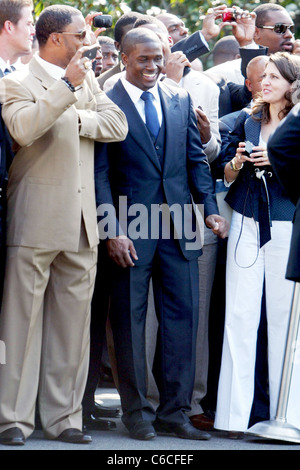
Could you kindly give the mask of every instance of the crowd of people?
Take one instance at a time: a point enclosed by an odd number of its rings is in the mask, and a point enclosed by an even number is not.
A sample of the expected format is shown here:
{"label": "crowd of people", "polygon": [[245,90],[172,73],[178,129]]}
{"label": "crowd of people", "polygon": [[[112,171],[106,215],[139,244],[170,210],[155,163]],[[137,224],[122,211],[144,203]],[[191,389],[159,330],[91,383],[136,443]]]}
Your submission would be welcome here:
{"label": "crowd of people", "polygon": [[[113,430],[119,416],[132,439],[149,440],[161,435],[196,440],[208,440],[213,429],[228,431],[228,438],[241,439],[253,422],[275,418],[295,284],[299,281],[299,192],[297,188],[300,82],[300,40],[295,39],[293,19],[284,7],[271,3],[259,5],[251,12],[222,5],[207,10],[201,29],[190,35],[182,19],[168,12],[153,16],[134,12],[124,13],[114,25],[114,39],[92,24],[98,12],[84,17],[78,9],[62,4],[45,7],[34,24],[31,0],[0,0],[0,39],[1,167],[0,194],[0,339],[5,348],[5,359],[0,362],[0,444],[22,446],[38,425],[47,439],[86,444],[91,442],[90,430]],[[96,402],[104,350],[108,351],[110,372],[120,395],[121,409],[105,407]],[[300,429],[299,370],[295,363],[288,410],[290,422]],[[204,69],[201,57],[209,52],[208,42],[213,40],[212,67]],[[219,37],[225,26],[228,34]]]}

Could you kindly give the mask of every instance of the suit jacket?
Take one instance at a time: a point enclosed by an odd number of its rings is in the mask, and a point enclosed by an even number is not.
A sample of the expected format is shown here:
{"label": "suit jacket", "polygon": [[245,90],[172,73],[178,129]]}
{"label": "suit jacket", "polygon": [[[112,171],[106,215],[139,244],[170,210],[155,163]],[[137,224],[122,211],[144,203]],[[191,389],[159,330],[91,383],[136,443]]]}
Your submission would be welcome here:
{"label": "suit jacket", "polygon": [[286,275],[288,279],[300,282],[300,187],[299,183],[300,167],[299,142],[300,128],[300,104],[298,103],[290,112],[286,118],[281,123],[274,134],[270,138],[268,144],[268,154],[273,168],[280,182],[291,200],[296,207],[293,223],[293,228],[290,252]]}
{"label": "suit jacket", "polygon": [[202,55],[207,53],[209,50],[208,45],[204,44],[201,36],[198,30],[186,38],[184,38],[176,43],[171,48],[172,52],[178,51],[182,51],[186,55],[187,59],[191,62]]}
{"label": "suit jacket", "polygon": [[210,164],[218,155],[221,148],[221,140],[219,130],[218,116],[219,108],[219,88],[214,82],[203,73],[192,70],[188,74],[184,76],[179,85],[174,82],[174,81],[167,78],[164,79],[164,84],[170,84],[173,86],[180,86],[190,93],[194,108],[201,106],[210,121],[211,131],[212,136],[210,140],[204,148],[204,151]]}
{"label": "suit jacket", "polygon": [[0,247],[5,246],[6,242],[6,224],[7,202],[6,196],[8,175],[8,170],[13,158],[13,154],[11,146],[11,141],[8,132],[1,116],[2,107],[0,103]]}
{"label": "suit jacket", "polygon": [[[236,180],[231,184],[225,199],[232,209],[248,217],[252,217],[259,222],[260,232],[260,240],[261,246],[268,241],[270,234],[270,227],[273,220],[282,221],[292,221],[294,213],[294,208],[285,191],[280,184],[270,165],[264,167],[260,167],[259,170],[265,170],[264,179],[256,177],[255,168],[251,162],[245,162],[244,167],[239,171]],[[248,114],[252,111],[248,108],[241,112],[237,118],[235,127],[230,135],[230,141],[222,150],[220,157],[223,168],[235,155],[239,142],[250,141],[254,146],[259,145],[261,126],[260,120],[255,119]],[[259,114],[255,117],[259,118]]]}
{"label": "suit jacket", "polygon": [[3,105],[2,114],[8,129],[18,148],[9,171],[8,190],[7,244],[11,246],[24,246],[56,250],[78,251],[78,247],[82,220],[83,218],[89,243],[91,247],[98,243],[96,228],[96,211],[94,185],[94,140],[106,142],[125,138],[127,131],[127,123],[124,114],[106,96],[100,89],[92,71],[88,73],[80,89],[74,94],[62,80],[54,80],[34,57],[28,66],[3,78],[0,82],[0,94]]}
{"label": "suit jacket", "polygon": [[[266,203],[264,185],[261,179],[255,177],[255,169],[252,163],[246,162],[235,180],[231,185],[226,200],[231,207],[238,212],[242,213],[248,217],[254,217],[257,221],[259,217],[259,202],[262,197]],[[221,164],[224,170],[225,165],[235,156],[237,147],[239,142],[249,141],[254,145],[259,145],[261,126],[260,120],[254,120],[250,114],[250,108],[242,110],[237,118],[235,126],[230,135],[230,141],[222,150],[220,157]],[[269,165],[259,168],[266,170],[266,177],[270,206],[270,220],[292,220],[294,210],[289,200],[285,191],[280,185],[276,176]],[[249,187],[251,191],[251,197],[249,197]]]}
{"label": "suit jacket", "polygon": [[99,84],[101,89],[103,89],[103,86],[106,80],[113,76],[113,75],[118,74],[122,71],[124,67],[123,68],[122,62],[118,62],[118,64],[106,71],[97,78],[97,80]]}
{"label": "suit jacket", "polygon": [[[184,205],[189,205],[190,209],[187,215],[188,220],[187,224],[190,228],[195,227],[195,213],[191,210],[192,204],[191,193],[196,204],[204,204],[205,216],[218,212],[213,186],[213,182],[206,157],[203,152],[190,96],[186,91],[180,88],[170,88],[158,83],[165,123],[165,142],[164,163],[162,168],[149,133],[120,79],[112,90],[107,95],[125,112],[128,121],[129,129],[127,137],[122,143],[106,145],[96,145],[95,176],[97,204],[110,204],[115,206],[118,217],[119,209],[119,196],[126,196],[129,206],[136,204],[143,204],[148,210],[147,219],[142,222],[148,225],[150,234],[151,230],[150,209],[153,204],[167,203],[169,207],[174,204],[178,204],[183,214]],[[134,242],[139,258],[138,263],[149,261],[154,253],[157,241],[149,236],[148,239],[137,238]],[[186,259],[192,259],[200,255],[201,251],[188,250],[186,243],[191,242],[182,229],[182,237],[179,241],[182,252]],[[180,233],[182,221],[172,217],[176,232]],[[124,226],[126,231],[131,221],[129,216]]]}

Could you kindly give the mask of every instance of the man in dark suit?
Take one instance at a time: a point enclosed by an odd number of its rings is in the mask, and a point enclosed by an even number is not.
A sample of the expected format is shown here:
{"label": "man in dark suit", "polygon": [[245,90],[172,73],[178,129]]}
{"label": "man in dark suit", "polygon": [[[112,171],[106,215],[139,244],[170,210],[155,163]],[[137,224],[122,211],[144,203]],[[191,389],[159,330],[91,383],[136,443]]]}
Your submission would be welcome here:
{"label": "man in dark suit", "polygon": [[[129,126],[129,132],[126,140],[118,145],[100,145],[96,147],[95,174],[98,214],[103,217],[99,224],[100,236],[104,237],[104,226],[109,226],[107,246],[109,255],[115,262],[112,275],[111,318],[118,369],[119,387],[123,412],[122,420],[134,439],[153,439],[157,432],[192,439],[208,439],[210,435],[194,428],[186,415],[193,390],[198,309],[198,275],[197,258],[202,252],[196,236],[189,247],[191,239],[186,232],[195,228],[195,215],[192,209],[191,193],[195,203],[204,205],[205,223],[221,237],[226,237],[228,224],[223,217],[219,216],[208,165],[201,143],[190,96],[181,88],[172,90],[157,82],[163,66],[163,56],[161,43],[156,34],[146,28],[137,28],[128,32],[124,39],[122,59],[126,67],[126,77],[121,78],[108,95],[125,112]],[[159,322],[158,343],[154,368],[155,376],[160,394],[160,403],[156,413],[146,398],[145,329],[149,282],[152,277],[156,310]],[[157,128],[149,130],[143,92],[149,90],[154,98],[155,112],[150,122],[158,121]],[[175,210],[175,205],[179,212],[171,214],[171,232],[166,235],[169,219],[165,212]],[[162,214],[159,220],[153,216],[153,209],[161,210]],[[134,211],[141,211],[138,220],[133,218]],[[186,222],[182,231],[183,218]]]}
{"label": "man in dark suit", "polygon": [[[293,223],[293,228],[290,251],[286,274],[287,279],[300,283],[300,188],[299,184],[300,164],[299,146],[300,126],[300,103],[298,103],[290,112],[286,118],[282,122],[269,140],[268,145],[268,155],[273,168],[279,180],[285,189],[292,202],[295,204],[296,208]],[[299,93],[299,89],[295,89],[295,94]]]}

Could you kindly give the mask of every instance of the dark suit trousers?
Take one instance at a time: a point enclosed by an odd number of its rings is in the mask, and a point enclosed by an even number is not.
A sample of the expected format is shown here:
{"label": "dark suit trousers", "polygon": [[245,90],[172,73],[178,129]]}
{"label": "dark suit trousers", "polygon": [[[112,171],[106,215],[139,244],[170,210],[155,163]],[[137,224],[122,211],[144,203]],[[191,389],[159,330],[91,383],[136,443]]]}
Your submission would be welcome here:
{"label": "dark suit trousers", "polygon": [[[112,278],[111,321],[116,353],[121,401],[123,412],[123,422],[129,429],[135,423],[142,420],[153,422],[156,418],[163,422],[181,424],[188,420],[184,411],[188,411],[193,389],[195,368],[195,347],[198,317],[198,272],[197,259],[188,262],[182,255],[177,240],[159,240],[154,256],[148,264],[138,265],[132,268],[122,268],[115,266]],[[147,310],[149,283],[152,276],[155,307],[159,324],[156,354],[154,364],[154,373],[160,396],[160,403],[156,413],[147,399],[145,344],[145,324]]]}
{"label": "dark suit trousers", "polygon": [[90,358],[87,382],[82,404],[83,408],[83,414],[88,415],[94,412],[95,405],[95,395],[99,380],[102,361],[102,354],[105,337],[107,317],[108,317],[110,293],[111,273],[111,268],[112,262],[107,253],[105,241],[101,241],[99,245],[98,252],[97,274],[96,276],[94,292],[91,305],[90,347]]}

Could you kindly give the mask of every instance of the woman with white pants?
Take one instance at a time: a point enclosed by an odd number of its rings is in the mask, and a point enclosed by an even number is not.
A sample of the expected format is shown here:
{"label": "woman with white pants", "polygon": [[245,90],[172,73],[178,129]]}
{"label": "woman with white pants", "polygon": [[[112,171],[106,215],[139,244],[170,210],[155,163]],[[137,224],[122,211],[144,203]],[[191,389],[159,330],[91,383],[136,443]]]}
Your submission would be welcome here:
{"label": "woman with white pants", "polygon": [[[226,309],[223,347],[215,423],[215,428],[229,431],[229,438],[241,438],[248,427],[253,400],[256,354],[257,332],[260,320],[262,295],[265,282],[268,348],[270,411],[270,417],[274,419],[277,406],[286,341],[287,331],[293,294],[294,283],[285,279],[285,275],[291,237],[294,208],[272,171],[266,149],[269,136],[293,106],[291,91],[300,71],[300,58],[287,53],[277,53],[270,56],[262,81],[262,94],[255,100],[251,111],[242,111],[231,137],[231,141],[223,152],[225,181],[231,186],[225,199],[233,209],[227,252],[226,283]],[[246,154],[249,144],[245,141],[251,141],[252,147]]]}

